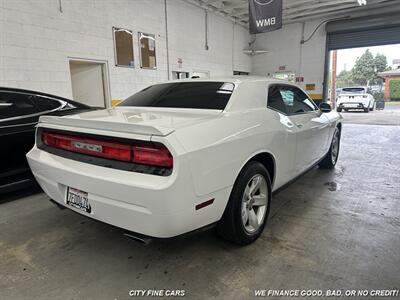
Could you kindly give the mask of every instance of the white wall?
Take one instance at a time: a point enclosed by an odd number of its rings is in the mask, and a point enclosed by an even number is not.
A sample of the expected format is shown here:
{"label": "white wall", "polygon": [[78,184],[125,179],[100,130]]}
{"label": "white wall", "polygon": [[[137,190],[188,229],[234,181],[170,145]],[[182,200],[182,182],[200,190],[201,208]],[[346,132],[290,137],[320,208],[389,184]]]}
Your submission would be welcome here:
{"label": "white wall", "polygon": [[[170,0],[168,8],[168,19],[169,47],[171,71],[190,71],[194,70],[201,71],[210,71],[210,76],[232,75],[232,70],[250,71],[251,65],[251,58],[247,55],[241,51],[248,46],[249,36],[248,31],[243,27],[236,25],[224,18],[208,13],[208,40],[209,50],[205,51],[205,12],[201,9],[194,9],[192,5],[180,1]],[[180,70],[177,58],[181,58],[183,63]]]}
{"label": "white wall", "polygon": [[[279,66],[286,66],[286,70],[293,72],[299,77],[304,77],[304,82],[299,84],[304,87],[307,84],[316,84],[316,89],[308,92],[311,94],[321,94],[323,89],[324,64],[325,60],[326,33],[323,26],[318,30],[311,40],[302,45],[300,42],[303,37],[303,23],[294,23],[292,24],[284,25],[282,29],[272,32],[257,35],[253,48],[268,50],[268,53],[254,56],[252,62],[252,70],[255,75],[272,75],[279,70]],[[304,37],[308,38],[322,20],[314,20],[304,23]]]}
{"label": "white wall", "polygon": [[[164,0],[61,0],[63,12],[60,12],[59,1],[53,0],[0,0],[0,86],[18,87],[43,91],[67,97],[72,97],[72,91],[68,59],[72,57],[77,58],[103,60],[108,62],[111,95],[111,99],[122,99],[147,85],[167,79],[167,67]],[[196,70],[210,71],[210,76],[231,75],[233,70],[251,72],[251,58],[241,52],[247,45],[249,37],[247,30],[220,16],[208,13],[209,24],[208,28],[209,51],[205,50],[205,11],[180,0],[167,0],[170,62],[170,71],[177,70],[191,71]],[[114,53],[112,33],[112,26],[129,29],[134,32],[134,43],[135,69],[114,66]],[[156,35],[156,48],[157,70],[140,69],[137,35],[138,30]],[[176,62],[179,57],[183,61],[181,70]]]}

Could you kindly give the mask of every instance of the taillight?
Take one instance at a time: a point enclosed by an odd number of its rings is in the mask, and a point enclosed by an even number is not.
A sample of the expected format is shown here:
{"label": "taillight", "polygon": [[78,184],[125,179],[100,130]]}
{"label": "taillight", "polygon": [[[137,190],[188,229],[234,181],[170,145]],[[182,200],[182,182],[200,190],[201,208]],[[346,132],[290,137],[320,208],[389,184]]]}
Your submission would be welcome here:
{"label": "taillight", "polygon": [[109,159],[140,164],[171,168],[173,167],[173,158],[170,152],[165,146],[151,143],[140,142],[140,145],[132,145],[129,143],[124,143],[108,141],[65,134],[49,132],[42,132],[41,138],[44,145],[68,151]]}
{"label": "taillight", "polygon": [[111,142],[92,139],[84,138],[76,136],[60,134],[55,133],[43,132],[42,135],[42,142],[46,145],[65,150],[95,156],[111,159],[123,161],[131,161],[131,149],[129,144],[124,144]]}
{"label": "taillight", "polygon": [[144,164],[160,166],[170,168],[173,166],[173,159],[170,153],[167,148],[159,148],[143,146],[133,146],[133,162],[141,164]]}

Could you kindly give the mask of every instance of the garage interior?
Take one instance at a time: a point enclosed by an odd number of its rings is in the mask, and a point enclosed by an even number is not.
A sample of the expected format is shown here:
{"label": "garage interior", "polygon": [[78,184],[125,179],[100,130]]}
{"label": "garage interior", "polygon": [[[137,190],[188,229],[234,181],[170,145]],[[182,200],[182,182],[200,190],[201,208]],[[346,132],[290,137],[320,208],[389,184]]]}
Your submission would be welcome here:
{"label": "garage interior", "polygon": [[[353,290],[400,290],[400,102],[387,103],[385,109],[368,113],[343,113],[344,122],[339,162],[334,170],[313,169],[273,197],[271,212],[266,229],[257,242],[246,247],[238,247],[218,239],[212,230],[170,240],[155,240],[148,244],[142,244],[125,237],[120,229],[86,218],[67,209],[59,210],[38,187],[0,195],[0,299],[130,299],[129,290],[168,289],[185,290],[188,299],[250,299],[256,289]],[[2,0],[0,4],[0,86],[36,90],[54,94],[97,107],[111,107],[125,98],[151,84],[172,79],[242,75],[267,76],[292,80],[305,89],[317,104],[329,98],[330,51],[349,48],[400,44],[400,3],[396,0],[343,0],[283,0],[283,28],[269,33],[248,34],[248,0],[93,0],[89,1],[59,0]],[[399,299],[398,295],[384,299]]]}

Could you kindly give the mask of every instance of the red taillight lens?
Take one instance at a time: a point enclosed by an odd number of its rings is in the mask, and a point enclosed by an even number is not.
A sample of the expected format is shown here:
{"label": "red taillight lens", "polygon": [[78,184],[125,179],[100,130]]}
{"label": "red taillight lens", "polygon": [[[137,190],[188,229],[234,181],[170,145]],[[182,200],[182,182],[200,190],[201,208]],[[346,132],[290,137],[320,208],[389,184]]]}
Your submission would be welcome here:
{"label": "red taillight lens", "polygon": [[153,165],[158,166],[171,168],[173,165],[173,158],[171,154],[167,148],[161,148],[142,146],[133,146],[133,162],[141,164]]}
{"label": "red taillight lens", "polygon": [[69,151],[110,159],[131,162],[131,149],[130,145],[105,141],[84,138],[76,136],[59,134],[46,132],[42,132],[42,142],[46,145],[57,148]]}
{"label": "red taillight lens", "polygon": [[64,137],[62,137],[56,134],[53,134],[45,132],[43,133],[42,134],[42,142],[46,145],[67,150],[72,150],[72,146],[71,141]]}
{"label": "red taillight lens", "polygon": [[77,136],[58,133],[48,132],[42,132],[41,138],[44,145],[68,151],[80,153],[109,159],[135,163],[169,168],[173,168],[173,157],[166,147],[153,144],[133,145],[121,143],[88,138]]}

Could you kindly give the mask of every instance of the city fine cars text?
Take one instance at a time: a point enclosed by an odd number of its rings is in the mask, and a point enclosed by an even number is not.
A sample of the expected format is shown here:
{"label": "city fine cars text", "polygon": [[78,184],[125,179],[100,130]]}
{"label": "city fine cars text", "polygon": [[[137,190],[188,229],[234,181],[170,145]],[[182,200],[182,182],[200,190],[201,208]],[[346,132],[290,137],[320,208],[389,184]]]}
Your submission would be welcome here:
{"label": "city fine cars text", "polygon": [[256,297],[395,297],[399,296],[399,290],[353,290],[355,289],[344,290],[338,289],[340,290],[302,290],[298,289],[288,290],[265,290],[262,289],[253,291]]}
{"label": "city fine cars text", "polygon": [[184,297],[186,293],[185,290],[179,290],[159,289],[148,289],[150,290],[142,289],[134,289],[129,291],[129,296],[132,297]]}

